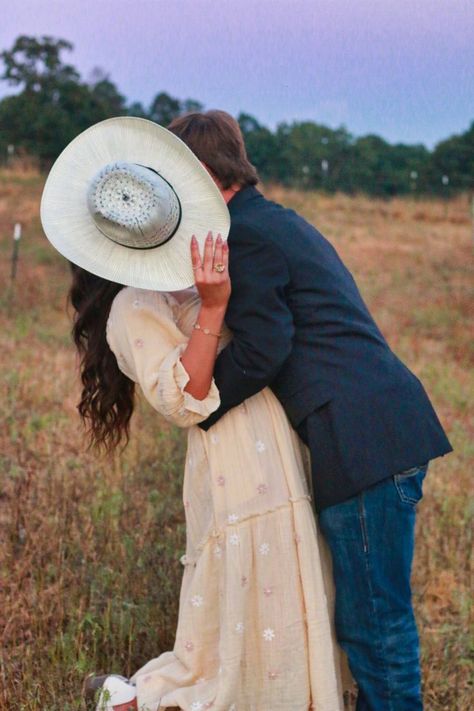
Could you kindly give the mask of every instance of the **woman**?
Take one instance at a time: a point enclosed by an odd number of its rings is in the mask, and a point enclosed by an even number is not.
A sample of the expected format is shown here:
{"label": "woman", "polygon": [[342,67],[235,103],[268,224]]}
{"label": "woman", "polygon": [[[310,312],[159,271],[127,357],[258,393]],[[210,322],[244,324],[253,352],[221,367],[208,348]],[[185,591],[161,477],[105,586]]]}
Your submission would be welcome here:
{"label": "woman", "polygon": [[[225,200],[206,166],[180,138],[155,123],[132,117],[116,117],[92,126],[73,140],[56,160],[45,184],[41,204],[41,222],[51,244],[72,263],[74,279],[69,298],[77,312],[72,332],[81,357],[82,396],[78,412],[90,423],[93,440],[113,450],[128,435],[137,384],[150,404],[171,422],[189,430],[183,490],[186,525],[186,547],[175,648],[146,663],[130,680],[114,675],[89,679],[85,689],[98,692],[98,709],[154,711],[177,706],[184,711],[307,711],[311,706],[322,711],[342,711],[341,657],[333,631],[333,593],[329,562],[318,535],[308,489],[301,442],[268,387],[231,410],[207,431],[197,426],[221,405],[213,371],[216,356],[231,337],[223,322],[230,293],[227,242],[230,218]],[[242,158],[237,165],[245,172],[250,164]],[[208,230],[225,238],[214,241]]]}
{"label": "woman", "polygon": [[[106,298],[91,298],[90,284],[85,289],[84,270],[77,270],[71,296],[78,313],[74,332],[79,346],[88,322],[90,343],[105,338],[112,352],[103,352],[100,398],[93,401],[84,370],[85,389],[81,412],[90,414],[97,437],[118,443],[133,410],[133,382],[139,385],[150,404],[171,422],[189,430],[183,492],[186,523],[186,549],[175,648],[150,661],[130,679],[106,678],[98,708],[155,710],[170,707],[196,711],[208,708],[239,711],[283,709],[297,711],[312,707],[327,711],[343,708],[340,657],[332,630],[332,589],[327,560],[316,527],[307,484],[300,441],[289,425],[280,404],[268,387],[228,413],[207,433],[195,426],[219,406],[219,394],[212,377],[214,358],[230,337],[223,322],[230,291],[227,245],[218,235],[214,249],[212,235],[208,235],[202,260],[194,237],[191,244],[192,261],[196,276],[196,288],[171,293],[111,285],[95,277],[96,295],[101,292]],[[103,416],[111,388],[118,396],[116,421],[111,423]],[[100,303],[100,317],[90,321],[87,313]],[[84,360],[92,373],[93,356]],[[216,271],[214,266],[224,264],[224,271]]]}

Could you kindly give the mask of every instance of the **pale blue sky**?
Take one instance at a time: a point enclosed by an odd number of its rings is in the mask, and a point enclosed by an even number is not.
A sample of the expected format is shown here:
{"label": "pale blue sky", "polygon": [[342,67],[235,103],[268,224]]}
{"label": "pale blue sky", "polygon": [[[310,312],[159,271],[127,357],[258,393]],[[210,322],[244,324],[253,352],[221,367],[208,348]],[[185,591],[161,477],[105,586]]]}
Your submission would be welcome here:
{"label": "pale blue sky", "polygon": [[[146,104],[162,89],[179,98],[195,98],[209,108],[221,108],[235,115],[244,110],[272,129],[279,121],[312,120],[336,127],[343,124],[354,134],[376,133],[393,142],[423,143],[430,147],[439,140],[467,129],[474,117],[474,2],[463,0],[220,0],[19,0],[2,15],[0,25],[0,49],[9,48],[18,34],[48,34],[70,40],[76,46],[69,59],[86,79],[95,65],[104,68],[129,100],[140,100]],[[0,96],[12,91],[3,81],[0,85]]]}

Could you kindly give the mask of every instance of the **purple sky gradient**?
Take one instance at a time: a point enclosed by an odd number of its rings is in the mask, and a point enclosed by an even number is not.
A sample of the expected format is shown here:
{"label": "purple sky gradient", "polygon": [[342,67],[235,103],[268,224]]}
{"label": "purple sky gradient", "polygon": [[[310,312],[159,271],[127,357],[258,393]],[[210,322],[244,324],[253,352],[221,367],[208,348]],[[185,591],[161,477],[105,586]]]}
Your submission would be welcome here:
{"label": "purple sky gradient", "polygon": [[[18,0],[0,19],[0,49],[10,48],[18,34],[48,34],[70,40],[76,49],[67,57],[86,79],[96,65],[105,69],[128,99],[148,103],[159,90],[180,98],[195,98],[208,108],[222,108],[235,115],[244,110],[272,129],[279,121],[310,120],[337,127],[343,124],[356,136],[374,132],[393,142],[423,143],[430,148],[439,140],[467,129],[474,117],[474,3],[468,0],[220,0]],[[0,97],[13,91],[5,82],[0,82]]]}

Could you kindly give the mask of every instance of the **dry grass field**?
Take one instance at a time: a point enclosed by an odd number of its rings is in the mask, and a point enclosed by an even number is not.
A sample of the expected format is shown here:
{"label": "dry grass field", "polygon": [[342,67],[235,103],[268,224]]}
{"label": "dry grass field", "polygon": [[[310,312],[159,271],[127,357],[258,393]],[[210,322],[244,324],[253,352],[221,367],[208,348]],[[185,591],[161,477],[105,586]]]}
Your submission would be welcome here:
{"label": "dry grass field", "polygon": [[[87,451],[76,408],[79,392],[76,357],[69,334],[71,314],[66,313],[65,299],[69,281],[68,266],[42,235],[38,212],[43,179],[33,173],[9,173],[0,171],[1,368],[2,372],[0,450],[0,557],[1,593],[0,711],[70,711],[81,708],[80,685],[85,672],[106,670],[130,674],[150,658],[172,647],[184,548],[184,531],[181,489],[185,433],[169,427],[143,399],[138,400],[129,448],[118,457],[101,459]],[[268,196],[301,212],[331,240],[353,272],[365,298],[393,349],[423,381],[456,449],[454,453],[432,463],[418,517],[414,594],[422,641],[425,703],[429,711],[470,711],[472,707],[472,559],[472,477],[474,453],[474,307],[471,222],[467,196],[445,203],[426,200],[377,200],[286,191],[268,186],[262,189]],[[23,222],[17,278],[13,291],[9,288],[13,222]]]}

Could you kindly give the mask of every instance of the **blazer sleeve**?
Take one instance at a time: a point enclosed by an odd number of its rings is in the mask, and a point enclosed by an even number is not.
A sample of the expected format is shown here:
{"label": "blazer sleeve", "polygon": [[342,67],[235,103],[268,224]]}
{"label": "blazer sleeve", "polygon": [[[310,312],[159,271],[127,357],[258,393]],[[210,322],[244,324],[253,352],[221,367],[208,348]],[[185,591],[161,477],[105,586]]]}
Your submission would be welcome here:
{"label": "blazer sleeve", "polygon": [[279,247],[261,236],[253,228],[244,225],[232,227],[229,237],[229,269],[232,291],[225,317],[226,324],[232,332],[232,340],[220,353],[215,363],[214,377],[220,396],[221,404],[208,419],[198,424],[202,429],[207,430],[230,409],[270,384],[291,352],[295,328],[292,314],[287,304],[286,290],[290,283],[290,276],[285,257]]}
{"label": "blazer sleeve", "polygon": [[170,422],[181,427],[188,427],[194,425],[207,418],[220,404],[218,389],[213,378],[207,397],[199,401],[184,389],[190,378],[180,359],[187,345],[188,339],[175,324],[171,310],[163,296],[158,292],[138,290],[129,287],[120,291],[112,303],[106,327],[106,339],[117,360],[118,367],[124,374],[138,384],[148,402]]}

